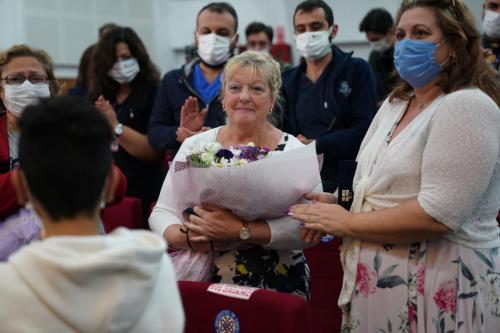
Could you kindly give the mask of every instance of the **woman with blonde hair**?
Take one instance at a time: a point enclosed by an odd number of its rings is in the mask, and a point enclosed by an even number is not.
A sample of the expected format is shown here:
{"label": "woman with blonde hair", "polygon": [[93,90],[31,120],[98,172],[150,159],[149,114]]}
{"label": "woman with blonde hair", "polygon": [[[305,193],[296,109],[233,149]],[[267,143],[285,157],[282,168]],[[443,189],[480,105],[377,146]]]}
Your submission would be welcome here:
{"label": "woman with blonde hair", "polygon": [[[242,285],[270,289],[307,297],[309,292],[309,271],[302,250],[309,245],[300,239],[300,223],[287,216],[268,220],[244,221],[229,210],[209,205],[194,206],[194,214],[184,221],[180,219],[174,203],[175,189],[172,184],[173,170],[169,170],[157,203],[150,218],[151,229],[165,238],[170,246],[177,249],[189,249],[200,252],[214,251],[213,275],[211,281]],[[232,58],[227,63],[222,76],[222,104],[228,119],[227,125],[198,134],[184,141],[173,162],[180,161],[186,154],[191,146],[197,143],[210,143],[217,142],[226,148],[253,143],[259,147],[267,147],[274,151],[287,151],[303,147],[302,143],[294,137],[277,129],[272,123],[272,111],[279,100],[281,77],[279,64],[268,55],[257,52],[248,51]],[[317,188],[321,188],[319,174]],[[314,232],[309,235],[311,243]],[[184,224],[188,232],[183,232]]]}

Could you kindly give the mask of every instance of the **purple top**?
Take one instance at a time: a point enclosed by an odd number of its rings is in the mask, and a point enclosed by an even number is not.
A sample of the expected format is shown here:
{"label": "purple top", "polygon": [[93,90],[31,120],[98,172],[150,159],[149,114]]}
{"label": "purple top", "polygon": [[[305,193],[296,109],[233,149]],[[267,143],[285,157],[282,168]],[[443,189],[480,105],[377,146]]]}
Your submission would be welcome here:
{"label": "purple top", "polygon": [[11,254],[32,241],[40,238],[41,226],[41,220],[36,216],[32,210],[21,208],[20,210],[0,222],[0,261],[6,261]]}

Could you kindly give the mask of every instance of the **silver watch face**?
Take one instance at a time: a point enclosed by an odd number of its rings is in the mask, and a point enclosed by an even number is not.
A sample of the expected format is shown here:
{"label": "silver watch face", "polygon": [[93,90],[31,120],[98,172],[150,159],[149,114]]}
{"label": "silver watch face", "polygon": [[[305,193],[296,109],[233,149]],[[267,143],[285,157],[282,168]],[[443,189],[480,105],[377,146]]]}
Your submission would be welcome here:
{"label": "silver watch face", "polygon": [[250,230],[247,228],[245,227],[240,230],[239,235],[240,239],[245,240],[249,239],[250,237]]}
{"label": "silver watch face", "polygon": [[123,134],[123,125],[119,123],[114,129],[115,135],[119,136]]}

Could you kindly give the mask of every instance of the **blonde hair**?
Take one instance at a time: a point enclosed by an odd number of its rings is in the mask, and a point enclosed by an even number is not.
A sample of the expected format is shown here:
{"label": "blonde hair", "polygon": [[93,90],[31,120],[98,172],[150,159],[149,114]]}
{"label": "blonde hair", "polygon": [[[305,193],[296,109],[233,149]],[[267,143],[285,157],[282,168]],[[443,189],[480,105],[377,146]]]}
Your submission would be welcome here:
{"label": "blonde hair", "polygon": [[[418,7],[431,9],[435,14],[438,25],[443,33],[444,38],[455,51],[455,55],[444,66],[442,72],[442,79],[438,84],[446,94],[471,86],[477,87],[492,98],[500,106],[500,81],[498,76],[484,58],[481,47],[481,36],[477,29],[472,15],[466,5],[460,0],[404,0],[396,17],[396,26],[404,12],[410,9]],[[400,79],[389,97],[391,101],[395,98],[406,100],[410,98],[409,93],[414,90],[408,83]]]}
{"label": "blonde hair", "polygon": [[271,94],[274,99],[273,109],[281,104],[281,100],[280,91],[282,83],[281,76],[280,66],[278,62],[274,60],[271,56],[262,52],[251,51],[247,51],[231,58],[226,64],[221,76],[221,89],[222,91],[221,96],[223,99],[223,94],[225,90],[227,82],[234,74],[237,71],[243,67],[247,68],[251,77],[258,75],[264,78],[267,82],[271,92]]}
{"label": "blonde hair", "polygon": [[4,51],[0,53],[0,77],[3,77],[2,73],[6,65],[15,58],[20,57],[31,57],[36,59],[42,66],[48,78],[49,82],[49,87],[51,95],[55,95],[59,90],[59,85],[55,77],[53,68],[55,67],[51,58],[46,51],[40,49],[36,49],[24,44],[19,45],[15,45]]}

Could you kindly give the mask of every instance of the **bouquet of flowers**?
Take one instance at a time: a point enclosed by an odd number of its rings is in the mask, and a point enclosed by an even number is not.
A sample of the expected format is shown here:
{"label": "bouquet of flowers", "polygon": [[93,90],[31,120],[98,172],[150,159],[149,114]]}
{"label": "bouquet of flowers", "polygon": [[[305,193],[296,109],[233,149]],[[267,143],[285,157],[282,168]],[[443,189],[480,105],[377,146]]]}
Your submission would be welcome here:
{"label": "bouquet of flowers", "polygon": [[[305,193],[312,192],[320,182],[320,167],[314,144],[285,151],[272,151],[267,148],[261,148],[252,144],[230,147],[226,149],[218,143],[198,143],[188,149],[186,155],[173,162],[172,182],[174,191],[172,194],[179,217],[182,221],[182,213],[185,209],[206,202],[230,210],[237,216],[244,220],[271,219],[284,216],[290,207],[300,201]],[[179,280],[204,280],[208,277],[207,262],[211,262],[211,254],[196,254],[188,250],[181,250],[172,255],[172,259]]]}
{"label": "bouquet of flowers", "polygon": [[172,180],[174,190],[173,197],[179,213],[185,209],[204,202],[211,203],[230,210],[236,215],[244,220],[269,219],[283,216],[293,204],[297,203],[305,193],[312,191],[320,183],[319,164],[314,145],[309,145],[287,151],[271,151],[267,148],[261,148],[251,144],[224,149],[219,143],[201,143],[189,149],[185,160],[175,161]]}

